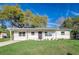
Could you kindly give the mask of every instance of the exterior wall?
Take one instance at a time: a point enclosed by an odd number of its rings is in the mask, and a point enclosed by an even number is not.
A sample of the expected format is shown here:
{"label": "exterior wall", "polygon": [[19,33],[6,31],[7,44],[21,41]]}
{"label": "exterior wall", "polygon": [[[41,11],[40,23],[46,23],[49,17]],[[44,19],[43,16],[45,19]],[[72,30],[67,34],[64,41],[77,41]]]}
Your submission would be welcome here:
{"label": "exterior wall", "polygon": [[27,40],[27,33],[25,31],[25,36],[19,36],[19,32],[14,32],[14,38],[13,36],[14,40]]}
{"label": "exterior wall", "polygon": [[56,34],[55,32],[56,39],[70,39],[70,32],[68,31],[63,31],[66,33],[63,35],[61,35],[61,31],[56,31]]}
{"label": "exterior wall", "polygon": [[28,32],[28,39],[31,40],[38,40],[38,32],[37,31],[33,31],[34,33],[34,35],[31,34],[31,32]]}
{"label": "exterior wall", "polygon": [[1,34],[0,33],[0,38],[3,38]]}
{"label": "exterior wall", "polygon": [[[47,40],[47,39],[51,40],[52,38],[52,40],[59,39],[70,39],[70,32],[69,31],[65,31],[65,35],[61,35],[61,31],[54,31],[56,32],[52,31],[50,32],[52,32],[52,36],[45,36],[45,31],[43,31],[42,34],[42,39],[40,40],[45,40],[43,39]],[[34,33],[34,35],[31,34],[32,31],[27,32],[29,33],[25,32],[25,36],[19,36],[19,32],[14,32],[14,40],[39,40],[38,35],[38,31],[33,31]],[[47,32],[49,32],[48,30]]]}
{"label": "exterior wall", "polygon": [[43,39],[48,40],[52,40],[50,39],[54,40],[55,38],[55,32],[52,31],[52,36],[45,36],[45,32],[43,32]]}
{"label": "exterior wall", "polygon": [[14,32],[14,40],[38,40],[38,32],[35,32],[34,36],[33,34],[32,36],[31,32],[27,32],[29,33],[25,32],[25,36],[19,36],[19,32]]}

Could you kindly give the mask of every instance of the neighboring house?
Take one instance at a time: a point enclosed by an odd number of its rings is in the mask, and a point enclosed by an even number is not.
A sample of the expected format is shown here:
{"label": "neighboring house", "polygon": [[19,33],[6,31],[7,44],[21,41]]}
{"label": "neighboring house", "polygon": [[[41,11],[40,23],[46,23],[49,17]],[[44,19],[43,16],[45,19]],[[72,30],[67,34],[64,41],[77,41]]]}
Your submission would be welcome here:
{"label": "neighboring house", "polygon": [[68,29],[59,29],[45,28],[8,28],[9,32],[10,30],[10,35],[11,39],[16,40],[52,40],[65,39],[70,39],[70,30]]}
{"label": "neighboring house", "polygon": [[6,38],[7,37],[7,33],[5,33],[1,32],[0,34],[0,38]]}

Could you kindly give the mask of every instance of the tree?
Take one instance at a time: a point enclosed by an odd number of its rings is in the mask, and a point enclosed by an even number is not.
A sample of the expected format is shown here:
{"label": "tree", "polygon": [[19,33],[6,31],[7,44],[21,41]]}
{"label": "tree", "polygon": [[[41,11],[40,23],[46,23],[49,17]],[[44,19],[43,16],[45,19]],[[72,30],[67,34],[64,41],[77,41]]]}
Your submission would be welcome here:
{"label": "tree", "polygon": [[79,17],[76,17],[72,18],[70,17],[66,19],[63,24],[62,24],[64,28],[67,28],[72,29],[71,33],[71,37],[77,39],[77,38],[79,34]]}
{"label": "tree", "polygon": [[31,22],[32,18],[33,20],[34,15],[31,10],[27,9],[25,12],[25,18],[24,23],[27,27],[27,25],[30,26],[31,26],[32,23]]}
{"label": "tree", "polygon": [[26,10],[25,14],[25,18],[24,23],[27,24],[32,27],[46,27],[47,23],[47,21],[48,17],[46,16],[42,16],[33,14],[31,10],[30,12],[29,8],[28,10]]}
{"label": "tree", "polygon": [[79,28],[79,17],[75,17],[74,19],[73,17],[73,29],[78,30]]}
{"label": "tree", "polygon": [[71,17],[69,17],[63,22],[62,26],[65,28],[72,28],[73,26],[73,21]]}
{"label": "tree", "polygon": [[0,19],[2,19],[7,20],[7,19],[12,21],[13,25],[17,26],[15,25],[19,23],[20,23],[22,19],[21,18],[23,14],[20,8],[18,7],[20,6],[15,5],[17,6],[11,6],[5,5],[7,6],[3,6],[3,9],[0,14]]}
{"label": "tree", "polygon": [[24,12],[21,10],[18,4],[14,5],[16,6],[8,6],[10,5],[3,6],[3,9],[0,13],[0,19],[2,19],[7,20],[7,19],[12,21],[13,26],[20,27],[24,27],[26,25],[27,28],[27,25],[33,27],[46,27],[47,23],[47,21],[48,17],[46,16],[42,16],[33,14],[31,10],[28,9]]}
{"label": "tree", "polygon": [[37,15],[36,16],[35,15],[31,21],[33,27],[46,27],[47,25],[47,21],[48,17],[47,16],[43,16]]}

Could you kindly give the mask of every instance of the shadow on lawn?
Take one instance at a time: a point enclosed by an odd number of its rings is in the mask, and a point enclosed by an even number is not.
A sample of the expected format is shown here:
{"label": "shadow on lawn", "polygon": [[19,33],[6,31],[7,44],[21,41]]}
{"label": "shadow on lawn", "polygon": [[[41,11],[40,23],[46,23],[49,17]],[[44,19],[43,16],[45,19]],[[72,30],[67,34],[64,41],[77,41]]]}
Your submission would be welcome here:
{"label": "shadow on lawn", "polygon": [[66,55],[71,55],[73,54],[68,52]]}

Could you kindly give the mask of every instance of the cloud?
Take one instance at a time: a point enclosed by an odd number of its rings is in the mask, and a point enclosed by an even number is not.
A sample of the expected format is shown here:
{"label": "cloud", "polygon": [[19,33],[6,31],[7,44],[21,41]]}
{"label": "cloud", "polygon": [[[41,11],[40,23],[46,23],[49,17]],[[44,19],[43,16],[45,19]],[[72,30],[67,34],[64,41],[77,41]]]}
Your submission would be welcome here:
{"label": "cloud", "polygon": [[53,25],[57,25],[59,24],[53,23],[49,23],[48,24]]}
{"label": "cloud", "polygon": [[56,28],[60,26],[59,24],[53,23],[48,23],[48,27],[56,27]]}
{"label": "cloud", "polygon": [[72,11],[70,12],[75,15],[79,15],[79,13]]}

